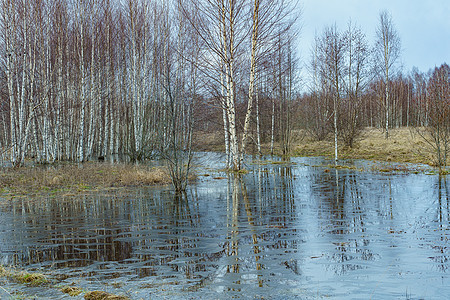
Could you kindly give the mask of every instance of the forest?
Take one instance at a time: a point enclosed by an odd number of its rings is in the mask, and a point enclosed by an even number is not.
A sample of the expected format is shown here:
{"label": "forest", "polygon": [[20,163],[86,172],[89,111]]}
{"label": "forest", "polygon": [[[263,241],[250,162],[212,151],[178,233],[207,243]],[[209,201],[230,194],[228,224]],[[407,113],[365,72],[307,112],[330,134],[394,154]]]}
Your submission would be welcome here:
{"label": "forest", "polygon": [[228,158],[227,167],[236,170],[243,169],[244,154],[252,152],[262,153],[261,144],[268,144],[271,153],[290,155],[294,141],[292,133],[302,131],[317,140],[333,140],[335,144],[335,160],[340,146],[354,147],[365,127],[380,128],[388,140],[390,129],[404,126],[414,128],[435,151],[437,166],[445,167],[450,149],[450,99],[449,66],[444,63],[427,72],[416,70],[405,72],[401,65],[401,41],[391,14],[381,10],[374,42],[355,23],[349,22],[347,28],[327,27],[317,34],[310,53],[304,54],[301,61],[295,45],[302,43],[299,22],[301,18],[301,5],[286,0],[181,1],[45,0],[1,0],[0,33],[0,144],[2,157],[16,166],[22,166],[27,159],[44,164],[59,161],[81,162],[92,159],[127,155],[131,162],[162,157],[168,162],[173,176],[185,179],[193,153],[203,134],[220,131]]}
{"label": "forest", "polygon": [[[307,53],[301,53],[303,17],[308,13],[300,0],[0,0],[0,299],[18,299],[174,299],[447,299],[450,292],[449,262],[450,186],[449,168],[450,140],[450,66],[444,61],[426,71],[404,68],[401,35],[389,10],[372,11],[376,26],[366,33],[354,20],[339,28],[330,17],[329,25],[317,31]],[[317,9],[330,9],[336,3],[351,12],[361,1],[328,1],[328,8],[313,0]],[[371,1],[377,7],[404,8],[396,2]],[[430,11],[419,12],[428,17],[444,6],[429,0]],[[419,9],[418,1],[407,4]],[[423,43],[419,35],[414,36],[417,43]],[[443,49],[445,45],[426,45]]]}

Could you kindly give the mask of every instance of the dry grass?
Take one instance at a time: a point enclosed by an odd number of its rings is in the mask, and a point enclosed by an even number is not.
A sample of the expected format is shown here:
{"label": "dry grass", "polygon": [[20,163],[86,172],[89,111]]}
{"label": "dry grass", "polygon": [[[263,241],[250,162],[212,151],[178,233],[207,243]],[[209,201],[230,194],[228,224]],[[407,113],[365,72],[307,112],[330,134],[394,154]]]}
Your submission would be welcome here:
{"label": "dry grass", "polygon": [[140,186],[170,183],[170,178],[166,170],[161,167],[152,167],[141,165],[119,164],[95,163],[90,162],[81,164],[62,164],[54,166],[42,167],[27,167],[15,169],[4,169],[0,171],[0,188],[3,193],[24,194],[54,192],[62,191],[69,192],[78,192],[115,187],[134,186]]}
{"label": "dry grass", "polygon": [[[50,289],[59,289],[62,293],[66,293],[70,296],[77,296],[83,293],[82,289],[78,287],[72,286],[59,287],[51,282],[44,274],[38,273],[32,273],[22,270],[18,270],[14,268],[6,268],[0,264],[0,278],[4,277],[10,280],[29,286],[37,286],[44,287]],[[84,299],[93,300],[129,300],[129,297],[116,295],[102,291],[89,291],[84,294]]]}
{"label": "dry grass", "polygon": [[[115,164],[89,162],[82,164],[62,164],[44,167],[29,167],[14,169],[0,169],[0,192],[4,194],[17,195],[41,194],[62,192],[75,193],[118,187],[141,186],[171,183],[170,178],[166,169],[161,167],[151,167],[143,165]],[[391,129],[391,137],[386,141],[383,131],[375,129],[366,129],[361,140],[355,144],[354,148],[339,148],[339,158],[364,159],[391,162],[401,162],[420,163],[433,165],[432,152],[419,135],[407,128]],[[303,139],[297,138],[294,144],[292,154],[296,156],[317,156],[334,157],[334,146],[332,141],[315,141],[303,134],[298,133]],[[203,137],[205,150],[223,150],[220,133],[204,133]],[[269,152],[269,144],[263,145],[264,154]]]}
{"label": "dry grass", "polygon": [[149,168],[135,166],[131,168],[127,167],[122,167],[118,169],[119,176],[118,181],[116,180],[115,184],[122,186],[137,186],[144,185],[165,184],[170,183],[170,179],[168,173],[166,169],[161,167],[155,168],[157,167]]}
{"label": "dry grass", "polygon": [[91,291],[93,292],[89,292],[84,295],[84,299],[89,300],[128,300],[129,298],[125,296],[119,296],[111,294],[106,292],[100,291]]}
{"label": "dry grass", "polygon": [[40,286],[49,283],[49,281],[46,277],[45,275],[38,273],[30,273],[23,271],[16,274],[14,274],[14,278],[19,282],[23,284],[25,284],[33,286]]}
{"label": "dry grass", "polygon": [[[433,151],[417,133],[414,129],[404,128],[391,129],[390,134],[390,138],[386,140],[383,130],[371,128],[366,128],[363,133],[361,138],[356,142],[353,148],[339,146],[339,157],[342,159],[363,159],[390,162],[397,162],[418,163],[427,164],[433,166]],[[293,140],[292,155],[297,156],[317,156],[334,157],[334,142],[331,138],[326,141],[316,141],[305,132],[305,131],[293,131]],[[204,132],[199,134],[198,140],[201,141],[199,149],[213,151],[224,151],[223,136],[220,132],[214,132],[208,133]],[[270,143],[267,142],[261,145],[263,154],[270,154]],[[275,143],[274,153],[280,155],[277,143]],[[247,148],[250,152],[255,151],[254,147],[251,145]]]}
{"label": "dry grass", "polygon": [[[381,130],[368,128],[364,132],[362,139],[352,148],[339,147],[339,158],[365,159],[392,162],[397,162],[420,163],[432,165],[432,160],[431,151],[420,137],[408,128],[404,128],[392,129],[390,138],[386,140],[384,134]],[[307,137],[304,141],[294,147],[294,155],[303,156],[319,156],[334,157],[334,143],[331,141],[314,141]]]}
{"label": "dry grass", "polygon": [[68,294],[70,296],[77,296],[83,292],[81,288],[72,286],[68,286],[61,288],[61,290],[64,293]]}
{"label": "dry grass", "polygon": [[202,131],[203,132],[198,132],[194,133],[193,142],[196,151],[222,151],[222,153],[225,149],[224,142],[224,136],[223,132],[219,131],[206,132]]}
{"label": "dry grass", "polygon": [[32,286],[40,286],[45,285],[49,283],[49,281],[45,275],[40,273],[31,273],[24,271],[20,271],[13,269],[6,268],[0,265],[0,277],[6,277],[14,280],[22,284],[26,284]]}

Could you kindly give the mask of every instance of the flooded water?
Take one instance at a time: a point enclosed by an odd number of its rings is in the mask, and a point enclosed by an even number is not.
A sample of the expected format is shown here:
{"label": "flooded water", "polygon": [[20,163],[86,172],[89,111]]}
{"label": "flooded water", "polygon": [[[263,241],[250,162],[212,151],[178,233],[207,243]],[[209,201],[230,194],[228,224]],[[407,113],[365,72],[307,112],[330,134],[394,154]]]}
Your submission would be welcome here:
{"label": "flooded water", "polygon": [[[449,179],[423,174],[390,174],[352,169],[337,170],[320,167],[328,162],[315,158],[297,158],[286,164],[250,164],[250,173],[239,177],[203,168],[197,183],[191,186],[186,195],[176,196],[166,186],[82,196],[50,196],[44,199],[0,199],[0,265],[17,265],[28,270],[47,273],[62,286],[72,284],[87,290],[99,290],[126,295],[133,299],[228,299],[232,298],[255,299],[446,299],[450,293],[450,252],[448,240],[450,236]],[[33,288],[4,283],[5,290],[20,290],[39,299],[82,299],[82,295],[72,298],[55,289]],[[207,157],[201,162],[220,161],[220,157]],[[0,298],[8,296],[0,288]]]}

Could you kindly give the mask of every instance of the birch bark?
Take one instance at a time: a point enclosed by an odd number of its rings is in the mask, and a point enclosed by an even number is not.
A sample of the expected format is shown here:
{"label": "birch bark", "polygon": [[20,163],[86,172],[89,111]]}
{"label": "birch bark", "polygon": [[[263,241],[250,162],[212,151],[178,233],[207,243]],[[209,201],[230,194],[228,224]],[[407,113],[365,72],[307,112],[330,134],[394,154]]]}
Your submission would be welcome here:
{"label": "birch bark", "polygon": [[240,161],[239,165],[242,165],[244,157],[248,137],[251,118],[253,108],[254,90],[254,86],[257,75],[257,67],[256,69],[258,50],[257,45],[258,41],[259,21],[259,12],[260,0],[254,0],[253,15],[251,43],[250,73],[249,83],[248,98],[247,110],[244,123],[244,127],[242,139]]}
{"label": "birch bark", "polygon": [[85,119],[87,102],[85,89],[86,82],[85,84],[86,76],[85,72],[84,51],[85,44],[84,37],[85,34],[84,29],[85,17],[83,4],[81,0],[77,2],[78,16],[77,20],[80,32],[79,42],[78,46],[79,50],[78,56],[79,54],[80,82],[80,93],[81,107],[79,123],[78,146],[78,153],[77,158],[79,162],[83,162],[85,159],[85,143],[84,145],[85,138]]}
{"label": "birch bark", "polygon": [[16,103],[16,96],[14,88],[14,76],[15,50],[14,52],[15,46],[16,18],[14,10],[14,2],[4,1],[2,9],[3,11],[2,15],[5,28],[4,36],[6,55],[6,70],[5,70],[7,82],[9,99],[10,117],[10,158],[13,165],[15,165],[17,160],[17,148],[18,144],[17,141],[16,128],[17,124],[16,119],[17,108]]}

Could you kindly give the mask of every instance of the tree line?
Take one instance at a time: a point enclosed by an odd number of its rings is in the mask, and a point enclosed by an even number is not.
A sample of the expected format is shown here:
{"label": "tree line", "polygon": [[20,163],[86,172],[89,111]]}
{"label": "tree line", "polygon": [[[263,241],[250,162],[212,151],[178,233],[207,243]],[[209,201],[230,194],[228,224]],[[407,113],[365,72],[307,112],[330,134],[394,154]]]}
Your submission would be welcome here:
{"label": "tree line", "polygon": [[336,25],[325,28],[321,34],[316,35],[308,68],[310,76],[309,92],[296,99],[302,109],[300,113],[305,121],[300,125],[318,140],[323,140],[333,135],[335,144],[335,159],[338,160],[338,142],[351,148],[360,137],[364,127],[376,127],[384,130],[385,136],[388,140],[390,128],[405,126],[414,128],[434,150],[437,166],[445,166],[450,147],[450,121],[449,66],[445,63],[425,74],[415,68],[408,74],[404,74],[400,61],[401,49],[400,37],[395,28],[392,16],[386,11],[382,11],[379,16],[375,42],[371,45],[363,31],[350,22],[345,30],[338,29]]}
{"label": "tree line", "polygon": [[[68,160],[81,162],[93,157],[103,157],[115,154],[126,154],[133,160],[143,160],[158,154],[177,165],[178,156],[184,157],[191,144],[197,103],[206,101],[223,111],[224,131],[229,157],[229,167],[240,170],[248,138],[249,125],[257,97],[256,80],[263,74],[271,77],[270,93],[285,93],[287,64],[291,64],[294,15],[290,13],[289,4],[282,0],[154,1],[141,0],[137,1],[88,0],[64,1],[34,0],[30,1],[2,0],[0,22],[1,27],[0,44],[2,51],[0,73],[2,134],[0,140],[3,153],[8,155],[14,166],[21,166],[27,156],[41,163]],[[238,138],[235,104],[240,101],[246,101],[248,105],[242,139]]]}
{"label": "tree line", "polygon": [[365,126],[383,128],[388,139],[390,127],[415,126],[428,129],[439,126],[439,135],[430,139],[431,132],[420,131],[434,146],[439,140],[444,160],[448,152],[448,103],[448,66],[444,64],[427,74],[414,70],[406,76],[400,69],[400,40],[390,15],[384,11],[380,13],[376,42],[371,45],[363,31],[351,22],[344,31],[332,25],[316,36],[309,59],[305,59],[308,76],[307,93],[299,93],[301,68],[296,49],[298,35],[296,22],[300,15],[299,8],[288,0],[169,0],[165,1],[61,0],[1,0],[0,25],[0,123],[2,129],[0,139],[1,152],[16,166],[22,165],[26,157],[42,164],[65,160],[81,162],[91,158],[127,155],[133,162],[161,156],[167,163],[180,189],[185,185],[192,154],[193,132],[206,129],[211,122],[217,123],[214,129],[221,132],[227,157],[227,167],[236,170],[243,168],[245,154],[252,145],[257,153],[262,153],[261,144],[268,143],[272,154],[277,145],[282,155],[289,155],[294,131],[302,128],[319,140],[333,138],[338,159],[338,143],[353,147]]}
{"label": "tree line", "polygon": [[[3,134],[1,138],[2,148],[7,150],[14,165],[22,165],[25,157],[34,157],[37,162],[45,163],[60,160],[84,161],[90,157],[121,153],[127,153],[133,161],[148,158],[157,144],[164,149],[170,142],[170,126],[180,126],[171,114],[187,113],[195,97],[193,73],[189,71],[193,65],[181,62],[184,53],[176,52],[177,47],[187,52],[195,49],[182,47],[188,40],[182,40],[177,36],[186,36],[181,21],[168,21],[176,11],[166,3],[143,1],[127,1],[121,4],[110,1],[25,1],[3,0],[1,16],[2,77],[2,117]],[[175,96],[181,98],[176,104],[171,101]],[[183,125],[189,128],[189,123]]]}

